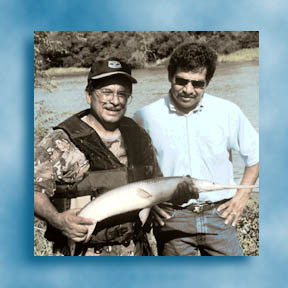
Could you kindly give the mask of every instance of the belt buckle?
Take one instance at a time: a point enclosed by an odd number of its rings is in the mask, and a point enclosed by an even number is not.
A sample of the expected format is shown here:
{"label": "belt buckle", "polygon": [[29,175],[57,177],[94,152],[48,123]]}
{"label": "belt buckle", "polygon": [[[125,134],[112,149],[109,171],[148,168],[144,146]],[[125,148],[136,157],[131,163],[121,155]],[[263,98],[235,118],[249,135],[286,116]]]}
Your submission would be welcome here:
{"label": "belt buckle", "polygon": [[193,207],[192,212],[195,213],[200,213],[205,209],[203,207],[205,206],[202,204],[198,204],[198,205]]}

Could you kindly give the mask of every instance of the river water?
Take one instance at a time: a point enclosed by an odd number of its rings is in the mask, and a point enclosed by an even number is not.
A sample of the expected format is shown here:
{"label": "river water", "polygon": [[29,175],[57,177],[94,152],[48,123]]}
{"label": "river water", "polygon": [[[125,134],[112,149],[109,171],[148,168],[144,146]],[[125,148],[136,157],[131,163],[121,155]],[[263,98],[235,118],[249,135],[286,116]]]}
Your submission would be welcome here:
{"label": "river water", "polygon": [[[207,93],[229,100],[237,104],[242,110],[257,131],[259,130],[258,105],[258,63],[254,62],[247,62],[243,63],[228,63],[218,65],[216,72],[207,89]],[[71,76],[69,77],[53,78],[50,83],[55,87],[50,91],[46,89],[36,88],[34,91],[34,115],[38,114],[40,107],[45,108],[45,111],[53,111],[54,116],[52,120],[46,122],[45,125],[54,125],[76,112],[88,108],[85,98],[84,93],[87,81],[87,76]],[[138,80],[138,84],[133,85],[133,99],[127,110],[126,116],[133,116],[134,112],[141,107],[157,100],[166,95],[170,87],[168,80],[166,68],[159,68],[134,70],[131,74]],[[234,176],[236,183],[239,183],[243,173],[244,165],[242,160],[238,153],[233,153],[233,158]],[[45,114],[40,116],[45,119]]]}

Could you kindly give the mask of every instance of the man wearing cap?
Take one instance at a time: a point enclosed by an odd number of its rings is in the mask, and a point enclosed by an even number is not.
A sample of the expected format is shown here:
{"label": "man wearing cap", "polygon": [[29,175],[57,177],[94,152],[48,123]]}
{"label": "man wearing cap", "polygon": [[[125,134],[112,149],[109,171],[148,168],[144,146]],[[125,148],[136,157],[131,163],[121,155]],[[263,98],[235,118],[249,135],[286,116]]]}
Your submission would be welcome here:
{"label": "man wearing cap", "polygon": [[[147,133],[131,119],[124,116],[127,104],[132,92],[132,84],[137,82],[131,75],[131,70],[128,65],[116,58],[110,58],[106,60],[96,61],[91,68],[86,89],[86,99],[91,109],[79,112],[53,128],[55,130],[43,139],[35,150],[34,187],[34,207],[35,215],[47,221],[48,225],[45,237],[53,243],[53,255],[70,255],[67,243],[68,237],[79,244],[76,247],[76,255],[96,256],[101,255],[115,255],[119,256],[140,255],[151,255],[151,250],[147,239],[145,227],[141,227],[137,214],[133,212],[107,219],[98,224],[88,244],[81,244],[87,234],[87,225],[91,225],[94,221],[76,215],[79,209],[98,195],[108,190],[132,182],[157,177],[162,175],[158,165],[150,139]],[[179,192],[186,189],[183,185],[179,187]]]}

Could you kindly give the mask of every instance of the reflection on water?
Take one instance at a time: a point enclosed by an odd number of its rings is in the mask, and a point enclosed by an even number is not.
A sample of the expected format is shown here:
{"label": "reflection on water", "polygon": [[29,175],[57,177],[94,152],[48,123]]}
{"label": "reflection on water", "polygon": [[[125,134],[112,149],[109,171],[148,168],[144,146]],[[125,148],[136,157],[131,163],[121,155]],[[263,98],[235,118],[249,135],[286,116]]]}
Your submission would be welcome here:
{"label": "reflection on water", "polygon": [[[229,100],[237,104],[251,122],[258,132],[258,64],[254,62],[248,63],[227,63],[219,65],[213,78],[207,89],[207,93]],[[38,88],[34,90],[35,116],[39,108],[39,101],[43,101],[45,108],[55,112],[56,118],[51,122],[46,125],[54,125],[70,115],[88,107],[86,103],[84,90],[86,86],[87,80],[86,76],[54,78],[51,83],[57,87],[51,92],[47,90]],[[132,116],[137,109],[154,101],[166,95],[170,86],[168,79],[166,68],[154,68],[152,69],[142,69],[133,71],[133,76],[138,80],[138,84],[133,85],[133,100],[127,109],[126,116]],[[235,181],[239,182],[243,172],[243,162],[238,153],[233,153],[233,164]]]}

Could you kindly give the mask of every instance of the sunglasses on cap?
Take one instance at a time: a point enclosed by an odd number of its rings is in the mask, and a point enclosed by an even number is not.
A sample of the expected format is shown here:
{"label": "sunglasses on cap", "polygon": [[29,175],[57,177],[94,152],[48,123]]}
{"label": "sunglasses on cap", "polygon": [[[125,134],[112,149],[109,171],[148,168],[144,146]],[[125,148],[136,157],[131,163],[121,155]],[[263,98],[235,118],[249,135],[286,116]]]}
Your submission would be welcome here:
{"label": "sunglasses on cap", "polygon": [[205,81],[201,80],[197,81],[199,80],[189,80],[179,77],[175,77],[175,83],[176,85],[185,86],[190,82],[195,89],[199,88],[203,89],[205,86]]}

